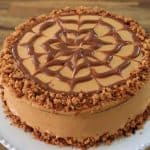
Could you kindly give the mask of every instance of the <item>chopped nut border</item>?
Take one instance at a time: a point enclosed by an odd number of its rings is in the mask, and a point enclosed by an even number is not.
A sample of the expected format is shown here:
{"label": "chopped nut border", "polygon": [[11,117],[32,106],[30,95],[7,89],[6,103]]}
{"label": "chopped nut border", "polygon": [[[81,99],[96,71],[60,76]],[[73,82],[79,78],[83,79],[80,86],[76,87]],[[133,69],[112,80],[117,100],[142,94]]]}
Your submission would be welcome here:
{"label": "chopped nut border", "polygon": [[[147,80],[150,72],[150,39],[143,29],[135,20],[121,16],[110,13],[105,10],[96,8],[79,7],[74,9],[70,8],[60,9],[54,10],[47,15],[43,15],[36,17],[31,18],[24,23],[18,26],[15,31],[7,37],[4,43],[2,52],[0,56],[0,72],[1,80],[2,84],[4,84],[13,88],[15,93],[19,97],[25,96],[27,100],[36,103],[41,106],[42,106],[46,109],[50,109],[56,111],[63,111],[67,112],[72,111],[79,111],[95,107],[96,106],[103,110],[111,103],[110,107],[112,107],[112,102],[114,106],[126,101],[138,91]],[[142,46],[142,51],[144,56],[139,66],[136,71],[132,72],[129,79],[124,83],[120,85],[115,85],[112,87],[105,87],[98,91],[94,93],[90,93],[82,92],[69,94],[64,92],[55,92],[49,91],[41,87],[36,83],[27,78],[23,73],[18,67],[16,62],[13,57],[12,52],[12,47],[14,43],[16,43],[21,36],[32,27],[41,22],[55,16],[59,15],[68,14],[68,13],[72,14],[76,13],[81,14],[99,14],[102,16],[111,16],[122,21],[129,26],[132,31],[136,33],[136,35],[139,39]]]}

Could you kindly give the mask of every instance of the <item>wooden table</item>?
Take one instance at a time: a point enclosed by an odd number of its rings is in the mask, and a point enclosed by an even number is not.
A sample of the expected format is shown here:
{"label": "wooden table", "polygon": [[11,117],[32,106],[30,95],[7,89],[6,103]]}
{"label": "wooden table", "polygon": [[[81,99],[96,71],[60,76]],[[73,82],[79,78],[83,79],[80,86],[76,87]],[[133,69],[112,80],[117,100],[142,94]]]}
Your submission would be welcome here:
{"label": "wooden table", "polygon": [[0,150],[6,150],[1,144],[0,145]]}
{"label": "wooden table", "polygon": [[[19,0],[0,0],[0,49],[2,46],[3,41],[8,34],[14,30],[15,26],[22,22],[27,18],[30,16],[36,16],[40,14],[47,13],[54,8],[63,8],[67,6],[73,7],[82,6],[88,6],[95,7],[95,6],[99,7],[104,8],[115,13],[131,17],[135,19],[150,33],[150,0],[131,0],[133,1],[127,0],[114,0],[110,1],[110,0],[105,1],[99,0],[48,0]],[[0,145],[0,150],[5,150],[1,147]]]}
{"label": "wooden table", "polygon": [[[149,1],[147,0],[141,0],[142,4],[142,5],[139,5],[139,2],[136,0],[131,0],[133,1],[127,0],[122,0],[122,2],[120,2],[121,0],[110,1],[92,0],[41,0],[20,0],[22,1],[16,0],[0,0],[0,47],[1,49],[2,45],[4,39],[8,34],[14,30],[14,27],[23,21],[30,16],[35,16],[44,13],[48,13],[51,9],[56,8],[63,8],[67,6],[75,7],[78,6],[89,6],[93,7],[95,6],[103,8],[122,15],[129,16],[139,21],[140,24],[149,32],[150,32],[150,15],[149,11],[150,7],[145,7],[143,6],[144,1]],[[150,6],[150,1],[146,3],[146,6]]]}

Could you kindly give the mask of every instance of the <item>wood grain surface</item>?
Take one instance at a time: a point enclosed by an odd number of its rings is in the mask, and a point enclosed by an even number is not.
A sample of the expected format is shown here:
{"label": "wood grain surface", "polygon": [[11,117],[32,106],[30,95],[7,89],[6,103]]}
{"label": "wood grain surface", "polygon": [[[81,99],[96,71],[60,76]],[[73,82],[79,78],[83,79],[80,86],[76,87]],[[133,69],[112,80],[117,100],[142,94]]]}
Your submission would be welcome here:
{"label": "wood grain surface", "polygon": [[[140,5],[137,0],[131,0],[133,1],[127,0],[113,0],[115,1],[90,0],[41,0],[0,0],[0,49],[2,46],[3,41],[8,34],[14,30],[15,26],[22,22],[27,18],[32,16],[36,16],[40,14],[48,13],[51,10],[55,8],[63,8],[67,6],[71,7],[84,6],[97,7],[104,8],[108,10],[118,14],[123,15],[134,18],[135,19],[149,32],[150,32],[150,15],[149,11],[150,7],[146,7],[150,6],[150,0],[140,0]],[[145,8],[144,5],[146,2],[146,6]]]}
{"label": "wood grain surface", "polygon": [[6,150],[6,148],[2,145],[0,143],[0,150]]}
{"label": "wood grain surface", "polygon": [[[34,16],[38,16],[36,15],[47,13],[51,10],[55,8],[63,8],[67,6],[72,7],[83,6],[98,7],[106,9],[112,12],[134,18],[135,19],[150,33],[150,0],[102,0],[52,0],[0,0],[0,49],[2,46],[2,44],[5,38],[8,34],[14,30],[15,26],[22,22],[29,17]],[[1,147],[0,145],[0,150],[4,150]]]}

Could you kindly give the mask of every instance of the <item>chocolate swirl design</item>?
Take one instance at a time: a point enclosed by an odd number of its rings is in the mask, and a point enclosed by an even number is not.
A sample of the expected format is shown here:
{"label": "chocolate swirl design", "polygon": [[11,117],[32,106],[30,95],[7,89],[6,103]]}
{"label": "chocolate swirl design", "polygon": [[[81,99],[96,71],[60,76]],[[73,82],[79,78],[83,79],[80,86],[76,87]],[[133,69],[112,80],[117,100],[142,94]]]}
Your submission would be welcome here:
{"label": "chocolate swirl design", "polygon": [[72,92],[85,91],[90,92],[98,90],[105,86],[111,86],[125,81],[130,75],[131,70],[135,68],[138,65],[141,58],[140,47],[137,40],[136,36],[129,30],[128,26],[117,20],[113,18],[103,17],[96,15],[72,15],[56,17],[45,21],[37,25],[25,34],[20,40],[13,50],[13,55],[21,69],[24,73],[28,75],[30,79],[34,80],[42,85],[46,88],[51,90],[60,91]]}

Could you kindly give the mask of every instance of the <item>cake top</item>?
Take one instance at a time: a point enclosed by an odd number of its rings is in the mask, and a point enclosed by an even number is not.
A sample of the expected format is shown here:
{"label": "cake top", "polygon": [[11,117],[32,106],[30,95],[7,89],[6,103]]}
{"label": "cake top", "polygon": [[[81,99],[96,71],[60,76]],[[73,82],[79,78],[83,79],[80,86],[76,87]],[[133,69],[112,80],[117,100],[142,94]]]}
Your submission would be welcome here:
{"label": "cake top", "polygon": [[[56,10],[47,15],[33,18],[17,28],[15,33],[11,35],[5,42],[7,46],[4,45],[9,52],[14,63],[17,67],[17,72],[21,72],[24,79],[28,80],[30,82],[40,90],[34,97],[36,98],[40,91],[44,91],[49,93],[49,99],[46,103],[42,99],[42,106],[49,102],[53,108],[54,106],[54,99],[60,103],[59,109],[67,108],[67,110],[82,109],[82,103],[87,108],[93,106],[99,105],[102,101],[106,103],[108,102],[115,105],[125,100],[128,96],[132,95],[140,88],[148,73],[149,59],[149,48],[148,46],[149,40],[144,31],[135,21],[120,16],[114,15],[103,10],[85,8],[81,7],[76,9],[70,9]],[[120,92],[119,99],[116,97],[117,92]],[[22,90],[22,95],[29,95]],[[126,90],[130,90],[133,89],[128,94]],[[72,98],[73,100],[77,104],[72,104]],[[31,87],[30,91],[34,92]],[[54,108],[57,110],[58,107]]]}
{"label": "cake top", "polygon": [[66,14],[58,16],[53,17],[38,24],[34,26],[27,32],[23,35],[13,49],[13,54],[15,59],[18,63],[21,70],[30,77],[31,80],[34,80],[42,85],[47,89],[56,91],[73,92],[89,92],[96,91],[103,87],[108,86],[114,85],[125,81],[129,77],[131,72],[137,68],[139,64],[142,59],[142,55],[141,48],[138,38],[136,37],[136,33],[132,32],[129,27],[120,20],[113,17],[102,16],[98,14],[79,14],[75,12],[71,14]]}

